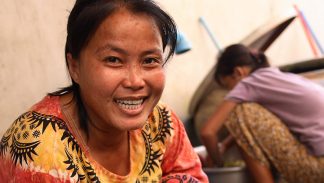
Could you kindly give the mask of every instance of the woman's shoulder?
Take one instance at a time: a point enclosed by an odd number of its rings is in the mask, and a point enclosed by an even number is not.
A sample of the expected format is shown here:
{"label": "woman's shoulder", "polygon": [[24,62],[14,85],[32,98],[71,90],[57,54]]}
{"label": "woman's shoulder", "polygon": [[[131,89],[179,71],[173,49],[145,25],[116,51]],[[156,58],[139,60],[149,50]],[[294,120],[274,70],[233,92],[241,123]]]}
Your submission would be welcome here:
{"label": "woman's shoulder", "polygon": [[267,67],[265,68],[260,68],[255,71],[252,73],[247,77],[242,80],[244,84],[245,83],[263,82],[270,82],[274,80],[278,82],[278,80],[286,80],[287,78],[287,73],[282,72],[279,68],[275,67]]}
{"label": "woman's shoulder", "polygon": [[59,97],[46,96],[39,102],[35,104],[26,112],[20,115],[11,125],[4,135],[12,138],[13,143],[17,142],[18,143],[30,143],[38,139],[43,139],[44,136],[50,136],[58,131],[58,129],[67,129],[66,125],[62,117],[59,101]]}
{"label": "woman's shoulder", "polygon": [[[61,117],[59,97],[55,97],[47,96],[24,113],[17,118],[12,124],[10,128],[6,131],[1,140],[0,147],[0,158],[9,165],[15,165],[16,169],[20,169],[22,166],[26,172],[30,172],[33,175],[40,171],[44,173],[52,171],[62,170],[65,175],[67,171],[71,173],[76,171],[72,166],[74,158],[83,156],[83,151],[70,131],[65,121]],[[70,179],[78,179],[78,174],[73,173]],[[40,166],[40,170],[34,168]],[[62,174],[57,176],[67,176]]]}
{"label": "woman's shoulder", "polygon": [[[48,127],[52,127],[55,132],[58,126],[60,126],[65,122],[61,119],[62,115],[60,109],[59,102],[59,98],[57,97],[45,96],[42,100],[35,104],[28,110],[22,114],[16,119],[13,122],[9,128],[5,133],[5,136],[15,136],[16,140],[26,140],[32,137],[37,138],[40,134],[38,133],[44,133]],[[31,132],[33,134],[28,134]]]}
{"label": "woman's shoulder", "polygon": [[62,116],[60,104],[60,97],[58,96],[53,96],[47,95],[41,100],[32,106],[29,110],[29,111],[33,111],[44,114],[55,116],[61,118]]}
{"label": "woman's shoulder", "polygon": [[[0,156],[5,157],[10,156],[14,164],[21,164],[19,165],[29,164],[32,162],[36,163],[41,158],[49,152],[55,152],[53,148],[58,147],[57,143],[63,139],[63,135],[68,130],[64,121],[60,117],[58,110],[59,106],[55,106],[58,99],[55,97],[45,97],[43,100],[36,104],[32,107],[26,112],[20,115],[11,125],[4,134],[1,140],[0,147]],[[48,104],[49,106],[45,105]]]}

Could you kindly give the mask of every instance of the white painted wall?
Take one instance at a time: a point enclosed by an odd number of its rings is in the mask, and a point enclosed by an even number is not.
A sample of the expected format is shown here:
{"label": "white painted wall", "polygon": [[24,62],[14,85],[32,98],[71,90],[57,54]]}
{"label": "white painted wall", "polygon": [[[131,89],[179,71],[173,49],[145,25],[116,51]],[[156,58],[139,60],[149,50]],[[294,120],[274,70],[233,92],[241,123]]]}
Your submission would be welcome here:
{"label": "white painted wall", "polygon": [[[66,85],[69,83],[65,66],[64,56],[65,30],[68,13],[74,1],[70,0],[61,1],[53,0],[31,0],[27,1],[15,0],[0,0],[1,5],[0,18],[0,91],[1,96],[0,105],[0,134],[6,129],[17,116],[23,112],[49,92]],[[181,31],[185,33],[194,48],[190,51],[182,55],[176,55],[167,66],[167,83],[163,97],[164,102],[168,103],[184,121],[188,118],[188,107],[194,91],[207,73],[214,64],[217,50],[212,43],[205,30],[198,21],[199,17],[203,16],[220,44],[224,47],[232,43],[238,42],[253,30],[270,19],[292,8],[293,1],[285,0],[198,0],[158,0],[159,4],[163,7],[173,16]],[[275,65],[282,64],[313,57],[300,23],[296,21],[270,48],[267,53]],[[298,0],[297,3],[304,13],[319,39],[324,45],[323,24],[324,11],[320,8],[324,6],[324,1],[318,0]]]}

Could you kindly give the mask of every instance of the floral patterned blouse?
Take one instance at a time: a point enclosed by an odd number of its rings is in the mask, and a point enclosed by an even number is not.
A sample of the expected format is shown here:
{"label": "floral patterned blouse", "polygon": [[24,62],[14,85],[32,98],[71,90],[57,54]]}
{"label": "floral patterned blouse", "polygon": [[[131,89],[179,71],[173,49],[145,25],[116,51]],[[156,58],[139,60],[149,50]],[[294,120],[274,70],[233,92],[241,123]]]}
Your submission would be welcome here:
{"label": "floral patterned blouse", "polygon": [[27,112],[18,117],[2,137],[0,145],[0,180],[4,182],[53,182],[57,183],[66,182],[94,182],[111,183],[132,182],[136,183],[179,182],[208,182],[207,178],[203,171],[198,157],[192,148],[181,122],[171,110],[166,105],[159,103],[154,109],[152,114],[142,129],[135,130],[129,132],[130,140],[130,156],[131,166],[129,174],[125,176],[121,176],[113,173],[106,169],[93,159],[86,146],[85,146],[73,125],[69,124],[62,112],[60,105],[59,97],[47,96],[40,102],[35,105]]}

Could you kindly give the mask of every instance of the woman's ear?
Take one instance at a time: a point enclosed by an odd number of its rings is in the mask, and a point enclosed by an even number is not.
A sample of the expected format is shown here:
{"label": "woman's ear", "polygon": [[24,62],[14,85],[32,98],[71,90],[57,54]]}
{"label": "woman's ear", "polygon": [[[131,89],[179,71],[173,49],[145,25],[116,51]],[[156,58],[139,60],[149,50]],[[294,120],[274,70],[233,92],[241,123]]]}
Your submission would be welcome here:
{"label": "woman's ear", "polygon": [[238,66],[234,68],[234,77],[237,78],[241,79],[249,75],[251,70],[250,67],[244,66]]}
{"label": "woman's ear", "polygon": [[74,60],[72,56],[69,52],[67,55],[67,60],[69,73],[74,82],[79,83],[79,66],[80,68],[79,60],[78,62],[75,58]]}

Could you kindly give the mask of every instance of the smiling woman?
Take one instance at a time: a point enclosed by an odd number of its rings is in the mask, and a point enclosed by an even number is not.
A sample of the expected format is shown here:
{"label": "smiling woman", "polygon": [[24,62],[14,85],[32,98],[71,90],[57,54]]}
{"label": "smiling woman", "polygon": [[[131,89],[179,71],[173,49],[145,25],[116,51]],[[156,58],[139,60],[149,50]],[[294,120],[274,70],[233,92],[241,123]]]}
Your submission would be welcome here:
{"label": "smiling woman", "polygon": [[72,81],[72,85],[50,94],[17,119],[6,132],[1,140],[0,149],[0,178],[6,182],[162,182],[207,182],[206,176],[202,170],[198,156],[194,153],[181,122],[173,112],[166,105],[159,102],[165,84],[164,64],[173,54],[176,41],[176,27],[172,19],[152,1],[142,0],[123,1],[117,0],[108,1],[104,0],[77,0],[70,14],[67,27],[66,56],[66,62]]}
{"label": "smiling woman", "polygon": [[[162,54],[163,54],[162,40],[157,26],[152,17],[142,13],[135,15],[124,8],[115,11],[115,12],[103,21],[85,47],[78,58],[75,58],[68,52],[68,63],[72,79],[78,84],[80,88],[82,101],[86,108],[87,114],[93,123],[90,123],[89,130],[91,130],[91,124],[95,123],[97,127],[111,131],[122,131],[136,129],[143,126],[152,110],[159,100],[164,87],[164,70],[162,66],[163,62]],[[135,107],[133,101],[138,104]],[[129,30],[132,30],[131,35]]]}

